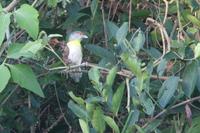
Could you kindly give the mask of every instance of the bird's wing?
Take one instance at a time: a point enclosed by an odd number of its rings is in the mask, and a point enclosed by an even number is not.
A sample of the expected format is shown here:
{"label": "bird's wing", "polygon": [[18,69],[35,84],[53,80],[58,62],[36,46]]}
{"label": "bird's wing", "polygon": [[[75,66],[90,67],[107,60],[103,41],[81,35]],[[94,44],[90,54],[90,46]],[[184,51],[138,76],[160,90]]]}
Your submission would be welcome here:
{"label": "bird's wing", "polygon": [[61,46],[63,50],[62,53],[63,58],[62,56],[64,62],[66,63],[64,64],[69,64],[72,62],[68,59],[69,53],[69,47],[64,43],[66,42],[62,42],[62,45]]}

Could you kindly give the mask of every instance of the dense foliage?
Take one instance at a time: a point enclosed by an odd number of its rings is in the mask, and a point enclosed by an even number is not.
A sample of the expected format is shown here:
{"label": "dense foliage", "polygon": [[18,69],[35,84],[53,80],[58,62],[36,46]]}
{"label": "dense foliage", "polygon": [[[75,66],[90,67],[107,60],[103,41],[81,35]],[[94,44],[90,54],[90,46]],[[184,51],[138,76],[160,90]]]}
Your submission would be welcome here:
{"label": "dense foliage", "polygon": [[[200,129],[200,105],[199,101],[200,81],[200,0],[164,0],[2,0],[0,4],[0,132],[5,133],[26,132],[37,133],[44,132],[61,133],[65,132],[104,133],[102,132],[127,133],[138,132],[142,133],[155,132],[198,133]],[[90,38],[82,42],[84,56],[83,64],[81,64],[83,75],[79,83],[75,83],[68,75],[71,66],[65,65],[62,58],[63,50],[59,42],[63,41],[67,42],[68,36],[72,31],[81,31],[87,34]]]}

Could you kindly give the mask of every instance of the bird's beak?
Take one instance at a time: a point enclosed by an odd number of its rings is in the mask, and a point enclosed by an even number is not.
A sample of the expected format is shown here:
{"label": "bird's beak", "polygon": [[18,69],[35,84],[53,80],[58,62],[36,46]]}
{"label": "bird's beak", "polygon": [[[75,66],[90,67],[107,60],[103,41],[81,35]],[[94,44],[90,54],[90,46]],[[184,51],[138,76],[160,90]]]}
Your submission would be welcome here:
{"label": "bird's beak", "polygon": [[86,35],[82,35],[82,38],[88,38],[88,36]]}

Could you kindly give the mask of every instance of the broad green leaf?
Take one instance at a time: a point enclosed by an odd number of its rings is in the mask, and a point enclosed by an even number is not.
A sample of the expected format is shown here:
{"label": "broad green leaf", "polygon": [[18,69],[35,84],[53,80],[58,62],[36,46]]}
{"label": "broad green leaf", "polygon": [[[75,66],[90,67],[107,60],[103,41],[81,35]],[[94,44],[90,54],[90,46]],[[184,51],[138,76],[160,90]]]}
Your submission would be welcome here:
{"label": "broad green leaf", "polygon": [[145,132],[141,127],[136,124],[133,126],[135,126],[138,132],[139,133],[145,133]]}
{"label": "broad green leaf", "polygon": [[104,58],[108,61],[114,64],[115,64],[116,60],[114,54],[110,51],[104,48],[97,45],[93,45],[89,44],[84,46],[86,47],[85,48],[87,49],[92,53],[102,58]]}
{"label": "broad green leaf", "polygon": [[89,129],[88,124],[85,120],[81,119],[79,119],[79,123],[83,133],[89,133]]}
{"label": "broad green leaf", "polygon": [[80,97],[75,96],[73,92],[71,91],[68,93],[71,98],[77,103],[78,103],[78,104],[83,106],[85,103],[85,101]]}
{"label": "broad green leaf", "polygon": [[94,18],[96,14],[98,8],[99,0],[92,0],[91,5],[91,10],[93,17]]}
{"label": "broad green leaf", "polygon": [[198,66],[196,61],[193,61],[193,62],[187,65],[183,73],[183,80],[182,84],[184,92],[187,97],[190,97],[194,90],[197,79],[197,70]]}
{"label": "broad green leaf", "polygon": [[198,43],[195,47],[194,51],[195,57],[196,58],[198,58],[200,55],[200,43]]}
{"label": "broad green leaf", "polygon": [[118,69],[117,66],[114,66],[109,72],[106,78],[106,85],[111,86],[113,85],[117,72]]}
{"label": "broad green leaf", "polygon": [[109,72],[106,78],[106,82],[103,90],[103,96],[107,102],[110,93],[112,90],[112,86],[114,82],[117,72],[117,68],[118,70],[117,66],[114,66]]}
{"label": "broad green leaf", "polygon": [[168,63],[166,59],[163,58],[163,60],[162,58],[157,68],[157,70],[158,76],[162,76],[165,71],[166,67],[167,67],[167,63]]}
{"label": "broad green leaf", "polygon": [[126,133],[126,130],[131,126],[136,125],[134,124],[138,121],[140,112],[137,110],[131,110],[129,113],[128,117],[126,121],[125,125],[124,125],[121,133]]}
{"label": "broad green leaf", "polygon": [[78,117],[83,119],[86,120],[89,118],[87,111],[78,105],[74,103],[74,102],[70,100],[68,103],[68,108],[70,108],[73,113]]}
{"label": "broad green leaf", "polygon": [[37,10],[31,6],[27,4],[23,4],[19,9],[14,12],[15,17],[16,21],[21,28],[27,31],[30,36],[34,39],[36,39],[38,35],[39,29],[39,22],[38,17],[39,15]]}
{"label": "broad green leaf", "polygon": [[198,67],[197,72],[197,79],[196,86],[199,92],[200,92],[200,67]]}
{"label": "broad green leaf", "polygon": [[95,82],[95,83],[99,83],[100,75],[100,71],[95,67],[94,67],[90,69],[88,73],[89,79]]}
{"label": "broad green leaf", "polygon": [[12,44],[10,48],[8,50],[8,58],[19,59],[20,57],[33,58],[36,56],[37,52],[43,48],[44,46],[44,44],[42,44],[42,40],[41,39],[39,40],[33,41],[35,42],[30,41],[26,44],[25,45],[23,44]]}
{"label": "broad green leaf", "polygon": [[120,133],[120,132],[119,128],[114,120],[113,118],[112,120],[112,118],[108,116],[104,116],[104,119],[106,123],[110,126],[115,133]]}
{"label": "broad green leaf", "polygon": [[139,98],[140,98],[141,105],[143,106],[144,110],[145,113],[149,115],[152,115],[154,113],[155,107],[151,99],[144,93],[143,92]]}
{"label": "broad green leaf", "polygon": [[90,103],[103,103],[104,102],[104,98],[99,96],[91,96],[85,100],[85,102]]}
{"label": "broad green leaf", "polygon": [[169,103],[171,99],[174,95],[174,94],[177,89],[180,78],[178,77],[172,76],[170,77],[166,80],[165,81],[162,85],[162,86],[159,91],[158,97],[158,101],[161,106],[162,107],[164,108]]}
{"label": "broad green leaf", "polygon": [[1,3],[0,4],[0,13],[3,9]]}
{"label": "broad green leaf", "polygon": [[108,35],[109,40],[114,37],[116,37],[116,34],[119,28],[118,29],[117,25],[110,21],[106,21],[106,24]]}
{"label": "broad green leaf", "polygon": [[141,77],[142,75],[142,71],[140,67],[140,62],[135,58],[130,57],[128,53],[122,53],[121,56],[120,56],[124,63],[133,73],[136,77]]}
{"label": "broad green leaf", "polygon": [[48,6],[51,7],[56,7],[58,2],[58,0],[48,0]]}
{"label": "broad green leaf", "polygon": [[4,39],[6,31],[9,27],[10,21],[10,15],[12,14],[9,13],[5,14],[0,12],[0,47]]}
{"label": "broad green leaf", "polygon": [[121,103],[124,92],[125,84],[123,81],[117,89],[113,96],[112,101],[112,112],[117,116],[119,108],[120,108]]}
{"label": "broad green leaf", "polygon": [[199,125],[200,121],[200,117],[198,116],[199,117],[194,118],[196,117],[193,118],[191,123],[193,123],[191,125],[187,125],[185,129],[185,133],[199,133],[200,129],[200,123]]}
{"label": "broad green leaf", "polygon": [[199,27],[200,27],[200,20],[194,16],[189,12],[188,11],[184,11],[182,14],[184,18],[188,20],[188,21],[193,23],[195,25]]}
{"label": "broad green leaf", "polygon": [[124,41],[125,40],[128,33],[128,23],[126,22],[124,22],[120,28],[118,30],[116,34],[116,39],[118,43],[120,43]]}
{"label": "broad green leaf", "polygon": [[156,131],[154,130],[160,125],[162,121],[160,120],[156,120],[152,122],[147,125],[144,129],[145,133],[150,132]]}
{"label": "broad green leaf", "polygon": [[87,103],[86,101],[86,109],[88,113],[90,118],[92,118],[93,113],[95,109],[95,104],[91,103]]}
{"label": "broad green leaf", "polygon": [[97,132],[102,133],[104,133],[105,129],[105,124],[104,115],[100,107],[97,107],[94,111],[92,119],[92,124],[94,128],[95,128]]}
{"label": "broad green leaf", "polygon": [[2,92],[5,88],[10,78],[10,72],[6,66],[2,65],[0,65],[0,92]]}
{"label": "broad green leaf", "polygon": [[130,42],[131,42],[132,46],[134,47],[135,51],[139,52],[140,49],[144,47],[143,46],[145,42],[145,37],[144,33],[140,30],[136,33],[134,34],[137,34],[133,36]]}
{"label": "broad green leaf", "polygon": [[14,82],[20,85],[21,87],[26,89],[44,98],[44,95],[42,90],[37,80],[37,78],[33,71],[32,70],[28,65],[22,64],[18,64],[16,65],[8,65],[10,69],[12,78]]}
{"label": "broad green leaf", "polygon": [[8,49],[7,57],[10,58],[14,59],[18,59],[23,56],[24,57],[25,57],[29,56],[24,53],[21,53],[20,50],[26,45],[24,44],[14,43],[13,45],[12,43]]}

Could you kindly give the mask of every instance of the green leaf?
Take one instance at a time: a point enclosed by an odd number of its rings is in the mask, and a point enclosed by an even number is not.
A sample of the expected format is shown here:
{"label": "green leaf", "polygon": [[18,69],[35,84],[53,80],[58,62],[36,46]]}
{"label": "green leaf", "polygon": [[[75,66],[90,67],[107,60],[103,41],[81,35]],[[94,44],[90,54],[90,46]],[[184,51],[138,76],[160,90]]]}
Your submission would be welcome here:
{"label": "green leaf", "polygon": [[85,100],[87,103],[100,103],[98,102],[103,103],[104,102],[104,98],[99,96],[91,96]]}
{"label": "green leaf", "polygon": [[48,0],[48,6],[51,7],[56,7],[58,2],[58,0]]}
{"label": "green leaf", "polygon": [[22,87],[40,96],[44,98],[44,95],[42,90],[37,80],[37,78],[30,67],[28,65],[22,64],[18,64],[16,65],[8,65],[10,69],[13,81],[18,84]]}
{"label": "green leaf", "polygon": [[108,116],[104,116],[104,119],[107,124],[112,128],[115,133],[120,133],[119,127],[118,127],[116,123],[112,118]]}
{"label": "green leaf", "polygon": [[126,22],[124,22],[120,28],[118,30],[116,34],[116,39],[118,43],[120,43],[124,41],[125,40],[128,33],[128,23]]}
{"label": "green leaf", "polygon": [[78,103],[78,104],[83,106],[85,103],[85,101],[80,97],[75,96],[73,92],[71,91],[68,93],[71,98],[77,103]]}
{"label": "green leaf", "polygon": [[200,27],[200,20],[194,16],[189,12],[187,11],[183,11],[185,12],[182,12],[183,17],[188,20],[188,21],[193,23],[195,25],[199,27]]}
{"label": "green leaf", "polygon": [[160,120],[156,120],[152,122],[147,125],[144,129],[145,133],[150,132],[148,133],[155,131],[156,128],[160,125],[162,121]]}
{"label": "green leaf", "polygon": [[198,43],[195,47],[194,51],[195,57],[196,58],[198,58],[200,55],[200,43]]}
{"label": "green leaf", "polygon": [[10,21],[10,15],[12,14],[9,13],[5,14],[0,12],[0,47],[4,39],[6,31],[9,27]]}
{"label": "green leaf", "polygon": [[186,130],[185,133],[199,133],[200,129],[200,123],[199,125],[200,121],[200,117],[198,115],[196,118],[192,119],[192,123],[191,121],[192,125],[187,125],[185,129]]}
{"label": "green leaf", "polygon": [[102,133],[104,133],[105,128],[105,124],[104,115],[100,107],[97,107],[94,111],[94,113],[92,119],[92,124],[94,128],[95,128],[97,132]]}
{"label": "green leaf", "polygon": [[136,121],[137,122],[139,118],[139,113],[141,113],[137,110],[131,110],[129,113],[128,117],[126,121],[125,125],[124,125],[121,133],[126,133],[126,130],[131,126],[135,125]]}
{"label": "green leaf", "polygon": [[89,129],[88,124],[85,120],[81,119],[79,119],[79,123],[81,127],[83,133],[89,133]]}
{"label": "green leaf", "polygon": [[169,102],[174,95],[174,94],[177,89],[180,78],[178,77],[172,76],[170,77],[166,80],[165,81],[162,85],[162,86],[159,91],[158,97],[158,101],[161,106],[162,107],[164,108]]}
{"label": "green leaf", "polygon": [[16,21],[21,28],[27,31],[30,36],[34,39],[36,39],[38,35],[39,29],[39,22],[38,17],[39,15],[37,10],[31,6],[27,4],[23,4],[19,9],[14,12]]}
{"label": "green leaf", "polygon": [[1,74],[0,79],[0,92],[2,92],[5,88],[10,78],[10,72],[6,66],[2,65],[0,65],[0,76]]}
{"label": "green leaf", "polygon": [[136,77],[141,77],[142,75],[142,71],[140,67],[140,63],[136,58],[132,58],[128,53],[122,53],[121,56],[120,56],[124,63],[133,73],[133,75],[134,73]]}
{"label": "green leaf", "polygon": [[[142,47],[143,49],[143,46],[145,42],[145,37],[144,33],[140,30],[138,32],[134,34],[132,38],[134,38],[130,40],[132,41],[130,41],[136,52],[137,51],[138,52]],[[136,34],[138,35],[135,35]]]}
{"label": "green leaf", "polygon": [[125,84],[123,81],[117,89],[113,96],[112,101],[112,112],[117,116],[119,108],[120,108],[121,103],[124,92]]}
{"label": "green leaf", "polygon": [[184,92],[187,97],[190,97],[194,90],[197,79],[197,74],[198,70],[197,72],[198,65],[196,61],[192,61],[192,63],[188,64],[185,69],[183,73],[183,80],[182,84]]}
{"label": "green leaf", "polygon": [[85,109],[84,109],[76,104],[72,101],[70,100],[68,103],[68,108],[72,109],[71,110],[76,116],[85,120],[88,120],[89,117],[88,114]]}
{"label": "green leaf", "polygon": [[109,40],[114,37],[116,37],[116,34],[119,28],[118,29],[117,25],[110,21],[106,21],[106,25],[108,34]]}
{"label": "green leaf", "polygon": [[114,66],[109,72],[106,78],[106,85],[111,86],[113,85],[117,72],[118,69],[117,66]]}
{"label": "green leaf", "polygon": [[96,14],[98,7],[99,0],[92,0],[91,5],[91,10],[93,17],[93,19]]}
{"label": "green leaf", "polygon": [[18,59],[23,56],[23,57],[30,58],[34,58],[39,50],[41,50],[44,46],[44,44],[42,44],[42,40],[41,39],[39,40],[33,41],[35,42],[30,41],[26,44],[25,45],[23,44],[12,44],[8,51],[8,58]]}
{"label": "green leaf", "polygon": [[100,74],[99,70],[95,67],[94,67],[90,69],[88,73],[89,79],[95,82],[95,83],[99,83],[100,75]]}
{"label": "green leaf", "polygon": [[162,58],[157,68],[157,70],[158,76],[162,76],[165,71],[165,70],[167,66],[167,62],[168,63],[166,59]]}
{"label": "green leaf", "polygon": [[154,113],[155,107],[151,99],[144,93],[143,92],[139,98],[140,98],[140,101],[142,105],[144,108],[144,112],[149,115],[152,115]]}
{"label": "green leaf", "polygon": [[107,61],[112,63],[115,64],[116,60],[114,54],[108,50],[104,48],[97,45],[93,45],[90,44],[86,45],[85,46],[86,50],[87,49],[94,54],[102,58],[105,58]]}

